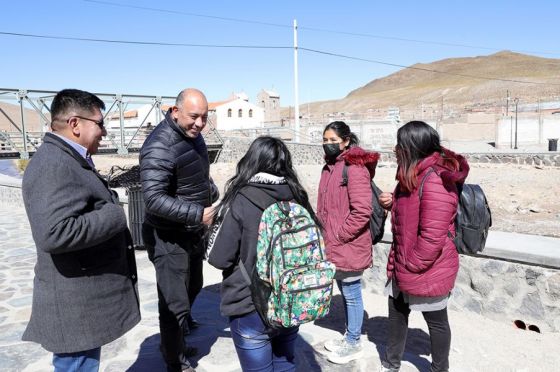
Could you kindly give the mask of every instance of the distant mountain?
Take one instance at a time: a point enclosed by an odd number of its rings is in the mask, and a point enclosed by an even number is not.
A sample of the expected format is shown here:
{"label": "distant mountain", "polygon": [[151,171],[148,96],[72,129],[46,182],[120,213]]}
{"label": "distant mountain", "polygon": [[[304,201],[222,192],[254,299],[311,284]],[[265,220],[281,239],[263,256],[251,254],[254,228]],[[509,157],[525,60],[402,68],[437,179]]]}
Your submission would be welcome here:
{"label": "distant mountain", "polygon": [[[309,103],[301,106],[301,110],[310,111],[314,116],[334,112],[364,112],[369,109],[384,110],[391,106],[406,108],[417,107],[422,104],[436,106],[444,102],[445,106],[461,108],[472,105],[505,102],[506,90],[510,91],[510,97],[518,97],[526,102],[535,102],[539,99],[549,99],[554,96],[560,96],[560,59],[543,58],[505,51],[486,56],[446,59],[426,64],[416,64],[380,79],[376,79],[352,91],[344,99]],[[497,79],[536,82],[541,84],[531,84],[496,80],[482,79],[477,77],[485,77]],[[429,72],[434,70],[439,72]]]}
{"label": "distant mountain", "polygon": [[[0,102],[0,130],[11,132],[16,132],[19,130],[12,124],[15,123],[20,129],[22,128],[21,121],[21,109],[19,105],[11,104],[3,102]],[[30,132],[41,132],[41,120],[38,114],[34,109],[24,108],[24,112],[26,124],[26,130]],[[48,117],[48,113],[44,114]]]}

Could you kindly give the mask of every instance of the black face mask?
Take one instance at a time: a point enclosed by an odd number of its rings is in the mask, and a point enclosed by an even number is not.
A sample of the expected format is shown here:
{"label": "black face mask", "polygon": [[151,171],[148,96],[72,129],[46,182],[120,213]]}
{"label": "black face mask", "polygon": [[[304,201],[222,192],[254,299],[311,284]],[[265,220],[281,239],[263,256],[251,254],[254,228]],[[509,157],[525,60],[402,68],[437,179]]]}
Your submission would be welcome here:
{"label": "black face mask", "polygon": [[327,158],[332,159],[336,158],[337,156],[341,154],[343,150],[340,149],[340,144],[338,143],[330,143],[326,144],[323,144],[323,148]]}

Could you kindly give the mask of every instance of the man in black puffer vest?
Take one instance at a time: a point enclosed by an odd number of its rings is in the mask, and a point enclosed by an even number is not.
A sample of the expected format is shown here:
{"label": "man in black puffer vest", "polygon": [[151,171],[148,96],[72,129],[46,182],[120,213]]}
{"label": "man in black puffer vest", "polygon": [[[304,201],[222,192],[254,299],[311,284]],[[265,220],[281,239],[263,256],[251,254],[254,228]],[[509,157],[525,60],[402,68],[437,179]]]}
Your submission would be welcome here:
{"label": "man in black puffer vest", "polygon": [[202,286],[202,264],[205,251],[203,236],[206,228],[212,221],[212,202],[218,198],[218,190],[209,176],[209,162],[206,144],[201,133],[206,124],[208,115],[208,104],[203,92],[190,88],[182,91],[177,97],[175,106],[169,109],[164,119],[147,138],[140,152],[140,172],[146,209],[145,221],[143,225],[143,238],[156,272],[161,343],[161,350],[169,372],[180,371],[194,371],[186,357],[196,354],[196,350],[184,344],[184,336],[196,323],[191,318],[191,307]]}

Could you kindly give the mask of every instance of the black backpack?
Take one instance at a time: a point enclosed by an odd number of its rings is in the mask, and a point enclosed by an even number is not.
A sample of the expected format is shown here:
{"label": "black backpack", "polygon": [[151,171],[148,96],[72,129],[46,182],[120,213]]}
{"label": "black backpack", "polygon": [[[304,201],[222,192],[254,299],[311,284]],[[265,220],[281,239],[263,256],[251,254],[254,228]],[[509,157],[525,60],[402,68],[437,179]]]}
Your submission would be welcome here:
{"label": "black backpack", "polygon": [[[489,229],[492,225],[491,212],[485,195],[481,187],[475,184],[464,184],[458,187],[459,194],[459,198],[455,223],[456,235],[453,240],[459,254],[475,254],[483,251],[488,234]],[[435,171],[433,168],[427,172],[422,181],[419,192],[421,200],[424,183],[429,174]],[[451,233],[447,234],[452,237]]]}
{"label": "black backpack", "polygon": [[[376,244],[382,240],[384,233],[384,227],[387,215],[387,213],[384,209],[380,204],[378,199],[382,191],[375,183],[372,178],[371,182],[372,196],[372,213],[370,217],[370,230],[372,238],[372,243]],[[343,169],[341,186],[348,186],[348,166],[345,162]]]}

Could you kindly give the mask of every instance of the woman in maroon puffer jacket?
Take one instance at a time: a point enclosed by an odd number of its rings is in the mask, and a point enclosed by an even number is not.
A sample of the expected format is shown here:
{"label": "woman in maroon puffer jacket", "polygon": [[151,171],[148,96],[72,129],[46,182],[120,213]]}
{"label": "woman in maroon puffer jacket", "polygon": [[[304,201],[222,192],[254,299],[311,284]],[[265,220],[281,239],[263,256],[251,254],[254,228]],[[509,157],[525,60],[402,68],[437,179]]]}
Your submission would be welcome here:
{"label": "woman in maroon puffer jacket", "polygon": [[[327,359],[334,363],[343,364],[360,357],[362,353],[360,339],[363,316],[363,306],[361,288],[361,277],[365,269],[372,265],[372,239],[369,227],[369,221],[372,210],[372,191],[370,183],[380,154],[366,151],[357,146],[358,139],[344,122],[336,121],[327,125],[323,133],[323,144],[326,164],[323,168],[319,185],[317,215],[323,226],[323,235],[328,259],[335,264],[337,268],[335,278],[343,298],[346,318],[346,330],[344,338],[328,341],[324,347],[332,352]],[[347,167],[347,186],[342,183],[343,169]]]}
{"label": "woman in maroon puffer jacket", "polygon": [[458,185],[463,183],[468,174],[469,168],[466,160],[461,156],[441,147],[438,132],[422,121],[411,121],[398,130],[395,151],[398,165],[396,178],[398,183],[393,194],[383,192],[380,197],[381,205],[391,210],[393,241],[387,264],[388,283],[385,290],[389,297],[389,337],[383,366],[385,371],[398,371],[405,345],[410,310],[421,310],[428,325],[431,340],[432,372],[448,371],[451,335],[447,314],[447,301],[454,286],[459,266],[459,258],[452,239],[455,234],[454,222],[458,201]]}

